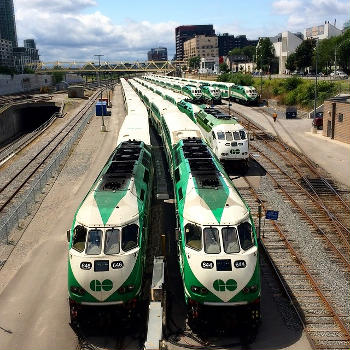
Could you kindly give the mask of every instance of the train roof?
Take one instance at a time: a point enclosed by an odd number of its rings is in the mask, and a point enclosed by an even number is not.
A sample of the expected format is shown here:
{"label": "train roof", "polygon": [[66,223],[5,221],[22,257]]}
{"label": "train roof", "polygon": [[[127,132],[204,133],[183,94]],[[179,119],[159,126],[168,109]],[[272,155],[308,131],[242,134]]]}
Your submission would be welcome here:
{"label": "train roof", "polygon": [[145,106],[139,97],[129,84],[125,79],[121,78],[121,82],[123,90],[124,100],[125,105],[127,109],[127,114],[120,129],[117,142],[118,146],[122,141],[133,140],[143,141],[147,145],[151,145],[150,138],[149,129],[148,114],[147,110]]}
{"label": "train roof", "polygon": [[[182,154],[182,172],[185,166],[186,171],[189,175],[186,185],[185,201],[182,213],[186,220],[205,225],[235,225],[249,217],[249,211],[239,194],[208,146],[200,139],[183,139],[177,148]],[[180,182],[183,187],[185,175],[182,173]]]}
{"label": "train roof", "polygon": [[135,84],[137,88],[141,90],[147,97],[158,109],[162,115],[169,131],[171,139],[172,145],[176,144],[182,139],[189,137],[202,137],[199,127],[189,118],[184,113],[180,112],[178,108],[170,102],[165,100],[160,96],[133,80],[132,84]]}
{"label": "train roof", "polygon": [[[142,80],[142,83],[152,87],[162,93],[163,96],[167,95],[175,100],[176,103],[181,101],[187,98],[188,97],[180,93],[174,92],[171,90],[149,82],[148,80]],[[135,80],[141,83],[140,79],[138,79],[136,78]]]}
{"label": "train roof", "polygon": [[150,151],[144,143],[139,141],[128,141],[120,144],[112,154],[89,192],[83,201],[76,215],[76,222],[89,227],[116,227],[125,225],[137,219],[145,204],[140,198],[141,190],[146,191],[148,190],[147,184],[144,179],[145,172],[150,171],[151,159]]}

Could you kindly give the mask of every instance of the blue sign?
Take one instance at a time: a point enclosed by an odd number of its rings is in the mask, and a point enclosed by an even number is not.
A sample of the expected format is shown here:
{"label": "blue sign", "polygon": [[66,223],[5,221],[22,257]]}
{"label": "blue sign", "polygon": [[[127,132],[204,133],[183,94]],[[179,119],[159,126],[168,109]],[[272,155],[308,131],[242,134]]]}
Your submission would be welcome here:
{"label": "blue sign", "polygon": [[266,219],[277,220],[278,218],[279,211],[278,213],[278,211],[268,210],[266,212]]}

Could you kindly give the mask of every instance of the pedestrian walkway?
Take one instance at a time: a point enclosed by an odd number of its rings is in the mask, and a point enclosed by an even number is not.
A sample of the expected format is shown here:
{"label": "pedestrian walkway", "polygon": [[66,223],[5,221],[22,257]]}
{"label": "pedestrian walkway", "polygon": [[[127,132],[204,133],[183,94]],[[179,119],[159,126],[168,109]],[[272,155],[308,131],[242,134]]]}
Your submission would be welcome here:
{"label": "pedestrian walkway", "polygon": [[312,119],[282,119],[278,118],[274,124],[272,116],[264,112],[258,111],[251,107],[243,106],[232,102],[231,109],[241,113],[272,134],[279,137],[289,145],[295,148],[298,152],[303,153],[333,176],[336,180],[350,188],[350,145],[322,136],[319,130],[317,134],[312,133]]}

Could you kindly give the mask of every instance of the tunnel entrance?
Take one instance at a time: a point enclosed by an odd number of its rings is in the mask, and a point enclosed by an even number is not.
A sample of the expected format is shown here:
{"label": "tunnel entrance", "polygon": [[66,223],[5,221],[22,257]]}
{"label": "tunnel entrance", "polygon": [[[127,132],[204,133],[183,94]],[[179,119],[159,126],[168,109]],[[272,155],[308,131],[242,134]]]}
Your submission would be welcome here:
{"label": "tunnel entrance", "polygon": [[35,103],[37,104],[30,103],[26,103],[19,105],[12,106],[5,110],[0,116],[0,148],[5,146],[22,136],[33,131],[49,119],[54,113],[59,111],[59,107],[53,102],[43,103]]}

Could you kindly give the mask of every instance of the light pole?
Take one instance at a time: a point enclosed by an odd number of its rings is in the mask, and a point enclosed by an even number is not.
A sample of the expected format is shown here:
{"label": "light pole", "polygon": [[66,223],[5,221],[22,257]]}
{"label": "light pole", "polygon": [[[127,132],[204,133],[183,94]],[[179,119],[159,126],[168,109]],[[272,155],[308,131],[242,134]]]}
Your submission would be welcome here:
{"label": "light pole", "polygon": [[315,59],[315,86],[314,103],[314,118],[316,117],[317,99],[317,77],[318,71],[317,73],[318,57],[318,41],[316,37]]}
{"label": "light pole", "polygon": [[105,55],[99,54],[94,56],[98,57],[99,63],[99,69],[97,73],[98,79],[98,85],[100,89],[101,95],[100,99],[101,103],[101,114],[102,120],[101,131],[104,132],[106,131],[106,127],[104,121],[103,109],[102,92],[101,82],[99,73],[100,67],[100,58]]}

